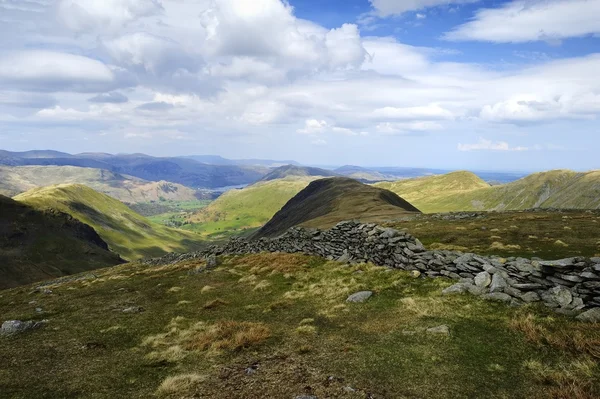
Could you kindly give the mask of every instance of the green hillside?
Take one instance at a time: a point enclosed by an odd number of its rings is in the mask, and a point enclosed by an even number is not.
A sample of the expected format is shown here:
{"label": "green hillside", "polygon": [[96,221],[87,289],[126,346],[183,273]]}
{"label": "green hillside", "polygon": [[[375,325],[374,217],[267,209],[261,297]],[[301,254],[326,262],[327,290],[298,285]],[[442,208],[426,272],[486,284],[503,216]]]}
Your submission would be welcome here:
{"label": "green hillside", "polygon": [[[0,396],[4,398],[173,398],[213,398],[226,399],[263,398],[285,399],[316,398],[356,399],[375,398],[448,399],[488,398],[535,399],[592,399],[600,396],[600,370],[598,366],[598,325],[584,323],[537,305],[514,307],[469,295],[441,295],[441,291],[453,283],[450,279],[419,279],[407,272],[365,264],[349,265],[298,254],[262,254],[222,258],[222,266],[197,274],[189,272],[206,265],[201,259],[167,266],[152,266],[134,263],[97,271],[97,278],[61,282],[51,285],[52,294],[32,294],[30,289],[8,290],[0,295],[1,320],[49,320],[43,327],[11,337],[0,337],[0,357],[7,365],[0,370]],[[347,303],[348,295],[367,289],[375,294],[365,303]]]}
{"label": "green hillside", "polygon": [[440,203],[444,201],[447,197],[460,193],[471,192],[475,190],[485,189],[490,187],[490,185],[471,172],[463,171],[459,171],[446,174],[388,182],[375,183],[375,186],[389,190],[399,195],[416,206],[424,212],[438,212]]}
{"label": "green hillside", "polygon": [[517,210],[537,208],[584,209],[600,209],[600,171],[595,171],[584,173],[579,173],[567,170],[556,170],[533,174],[517,181],[503,185],[484,188],[463,193],[433,197],[427,201],[426,212],[441,212],[471,210]]}
{"label": "green hillside", "polygon": [[227,232],[232,233],[238,233],[246,229],[258,228],[263,225],[293,197],[317,177],[291,177],[287,178],[257,183],[240,190],[232,190],[225,193],[207,207],[194,214],[189,220],[192,224],[185,227],[203,234],[215,237]]}
{"label": "green hillside", "polygon": [[127,203],[135,203],[164,200],[189,201],[196,199],[196,191],[182,185],[164,181],[153,182],[134,177],[100,169],[69,166],[20,166],[16,167],[0,166],[0,194],[8,196],[14,196],[35,188],[58,184],[83,184],[95,190]]}
{"label": "green hillside", "polygon": [[8,288],[56,277],[64,276],[122,263],[124,261],[118,255],[109,251],[108,246],[93,229],[68,215],[54,211],[41,211],[6,197],[0,195],[0,289]]}
{"label": "green hillside", "polygon": [[338,176],[335,172],[323,169],[313,167],[309,167],[290,165],[287,165],[276,168],[262,178],[260,181],[268,181],[287,178],[296,177],[304,178],[307,177],[323,177]]}
{"label": "green hillside", "polygon": [[65,184],[34,189],[13,198],[18,201],[38,209],[55,209],[71,215],[75,218],[93,227],[98,233],[109,245],[112,250],[128,260],[159,256],[167,252],[183,252],[199,248],[201,244],[197,235],[189,232],[169,228],[151,222],[133,211],[124,204],[106,195],[97,192],[87,186],[75,184]]}

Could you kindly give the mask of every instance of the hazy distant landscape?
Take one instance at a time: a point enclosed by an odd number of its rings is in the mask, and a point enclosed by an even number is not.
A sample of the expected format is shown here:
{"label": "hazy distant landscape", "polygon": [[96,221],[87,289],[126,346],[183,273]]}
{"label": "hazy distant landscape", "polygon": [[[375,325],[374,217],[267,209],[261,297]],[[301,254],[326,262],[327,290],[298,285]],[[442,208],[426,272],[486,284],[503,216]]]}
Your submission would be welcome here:
{"label": "hazy distant landscape", "polygon": [[0,399],[600,399],[600,59],[600,0],[0,0]]}

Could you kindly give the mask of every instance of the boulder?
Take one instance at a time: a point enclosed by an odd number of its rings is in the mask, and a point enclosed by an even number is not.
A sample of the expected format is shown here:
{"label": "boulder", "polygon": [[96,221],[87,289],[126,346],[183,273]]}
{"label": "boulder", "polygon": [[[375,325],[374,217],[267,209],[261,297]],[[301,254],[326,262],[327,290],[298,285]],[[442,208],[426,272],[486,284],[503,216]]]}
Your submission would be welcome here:
{"label": "boulder", "polygon": [[443,295],[447,295],[460,294],[466,292],[468,289],[467,285],[462,283],[457,283],[443,290],[442,293]]}
{"label": "boulder", "polygon": [[11,321],[5,321],[2,325],[0,329],[0,335],[12,335],[20,333],[40,327],[48,321],[44,320],[39,322],[31,321],[9,320]]}
{"label": "boulder", "polygon": [[353,294],[348,297],[346,301],[348,302],[355,303],[361,303],[365,302],[373,295],[373,291],[362,291]]}
{"label": "boulder", "polygon": [[504,291],[502,290],[509,285],[507,283],[506,280],[499,274],[501,273],[495,273],[492,278],[491,284],[490,287],[490,292],[493,293]]}
{"label": "boulder", "polygon": [[492,278],[490,274],[486,271],[485,271],[476,275],[474,279],[475,285],[478,287],[484,288],[489,286],[492,282]]}
{"label": "boulder", "polygon": [[576,317],[577,320],[585,322],[599,323],[600,321],[600,308],[592,308],[582,313]]}

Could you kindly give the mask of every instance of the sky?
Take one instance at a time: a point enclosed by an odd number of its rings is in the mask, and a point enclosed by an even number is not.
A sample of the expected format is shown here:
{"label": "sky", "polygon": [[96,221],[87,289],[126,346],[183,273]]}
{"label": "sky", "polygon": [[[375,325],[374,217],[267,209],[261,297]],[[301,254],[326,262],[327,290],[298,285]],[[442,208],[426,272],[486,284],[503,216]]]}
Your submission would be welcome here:
{"label": "sky", "polygon": [[422,167],[452,169],[530,171],[564,168],[581,170],[600,169],[600,0],[6,0],[4,0],[0,0],[0,148],[9,150],[50,149],[71,152],[147,153],[158,156],[216,154],[231,158],[292,159],[307,164]]}

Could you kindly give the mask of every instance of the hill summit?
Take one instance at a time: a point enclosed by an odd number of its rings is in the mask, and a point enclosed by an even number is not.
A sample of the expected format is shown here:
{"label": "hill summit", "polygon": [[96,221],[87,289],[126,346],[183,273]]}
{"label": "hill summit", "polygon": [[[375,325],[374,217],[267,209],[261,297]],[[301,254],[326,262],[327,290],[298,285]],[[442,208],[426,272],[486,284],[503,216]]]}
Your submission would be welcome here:
{"label": "hill summit", "polygon": [[365,221],[378,221],[392,219],[403,214],[420,212],[417,208],[391,191],[370,186],[349,178],[341,177],[333,177],[317,180],[312,182],[294,197],[264,226],[255,234],[253,238],[268,237],[274,237],[283,233],[290,228],[299,225],[324,228],[330,227],[343,220],[358,219]]}

